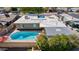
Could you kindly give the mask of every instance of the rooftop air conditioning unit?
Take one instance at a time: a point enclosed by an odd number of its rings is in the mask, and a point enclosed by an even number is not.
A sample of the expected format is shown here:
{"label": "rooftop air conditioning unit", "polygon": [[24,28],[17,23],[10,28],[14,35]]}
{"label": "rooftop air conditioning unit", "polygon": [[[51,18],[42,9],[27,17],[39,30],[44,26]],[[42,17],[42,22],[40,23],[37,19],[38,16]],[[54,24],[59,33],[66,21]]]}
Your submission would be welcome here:
{"label": "rooftop air conditioning unit", "polygon": [[25,16],[25,19],[31,19],[27,16]]}

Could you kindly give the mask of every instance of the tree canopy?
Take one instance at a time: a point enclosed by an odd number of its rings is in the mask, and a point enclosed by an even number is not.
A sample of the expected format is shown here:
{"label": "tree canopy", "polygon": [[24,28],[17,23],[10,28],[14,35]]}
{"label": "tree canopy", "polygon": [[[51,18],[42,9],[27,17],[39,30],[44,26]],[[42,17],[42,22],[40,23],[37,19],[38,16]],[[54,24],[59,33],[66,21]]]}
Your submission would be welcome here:
{"label": "tree canopy", "polygon": [[26,13],[39,13],[37,14],[45,12],[47,9],[48,8],[38,7],[21,7],[20,10],[21,8],[21,12]]}
{"label": "tree canopy", "polygon": [[32,14],[37,13],[39,14],[40,13],[46,12],[48,8],[44,7],[46,8],[40,7],[21,7],[20,10],[21,8],[21,12],[26,13],[34,13]]}
{"label": "tree canopy", "polygon": [[79,38],[77,36],[73,35],[67,35],[61,34],[63,35],[55,35],[49,38],[45,37],[47,36],[45,35],[46,36],[42,35],[38,37],[36,42],[38,47],[41,49],[39,50],[46,51],[67,51],[72,50],[77,47],[79,47]]}

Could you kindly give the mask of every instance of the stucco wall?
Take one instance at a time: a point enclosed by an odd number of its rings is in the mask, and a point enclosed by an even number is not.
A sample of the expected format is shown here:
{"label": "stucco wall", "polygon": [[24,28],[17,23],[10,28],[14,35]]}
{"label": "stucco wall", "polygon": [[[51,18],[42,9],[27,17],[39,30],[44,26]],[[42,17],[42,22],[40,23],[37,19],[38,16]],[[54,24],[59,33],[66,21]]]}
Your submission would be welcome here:
{"label": "stucco wall", "polygon": [[39,24],[37,23],[32,24],[28,23],[29,24],[16,24],[17,29],[38,29],[39,28]]}

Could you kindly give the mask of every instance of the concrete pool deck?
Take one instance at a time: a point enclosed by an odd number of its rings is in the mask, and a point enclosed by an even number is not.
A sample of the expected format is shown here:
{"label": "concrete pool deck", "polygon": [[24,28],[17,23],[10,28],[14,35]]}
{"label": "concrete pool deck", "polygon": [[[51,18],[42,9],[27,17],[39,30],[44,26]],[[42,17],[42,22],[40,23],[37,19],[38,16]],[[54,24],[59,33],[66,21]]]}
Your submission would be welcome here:
{"label": "concrete pool deck", "polygon": [[36,43],[34,42],[9,42],[11,41],[7,42],[0,43],[0,47],[8,47],[6,48],[11,47],[25,47],[29,48],[35,46]]}
{"label": "concrete pool deck", "polygon": [[27,48],[35,46],[36,42],[35,44],[36,41],[32,40],[11,40],[10,38],[8,39],[4,42],[0,43],[0,47],[29,47]]}

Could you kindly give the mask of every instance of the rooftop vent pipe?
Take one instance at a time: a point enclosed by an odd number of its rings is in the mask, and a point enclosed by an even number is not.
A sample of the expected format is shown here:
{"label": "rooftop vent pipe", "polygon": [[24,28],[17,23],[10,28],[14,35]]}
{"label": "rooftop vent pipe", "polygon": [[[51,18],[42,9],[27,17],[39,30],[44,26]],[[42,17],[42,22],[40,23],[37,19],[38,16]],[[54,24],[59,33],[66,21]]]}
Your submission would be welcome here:
{"label": "rooftop vent pipe", "polygon": [[27,16],[25,16],[25,19],[29,19],[29,17]]}

